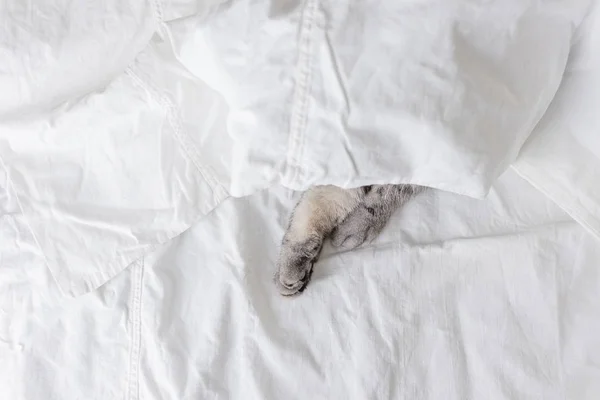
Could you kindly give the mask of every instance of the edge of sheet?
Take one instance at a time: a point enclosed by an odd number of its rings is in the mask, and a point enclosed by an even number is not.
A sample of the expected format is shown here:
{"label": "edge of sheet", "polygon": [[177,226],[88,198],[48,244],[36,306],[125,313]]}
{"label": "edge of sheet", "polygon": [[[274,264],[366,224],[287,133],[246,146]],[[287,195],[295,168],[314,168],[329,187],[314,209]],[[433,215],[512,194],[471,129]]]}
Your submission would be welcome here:
{"label": "edge of sheet", "polygon": [[562,209],[587,231],[596,238],[600,240],[600,222],[598,222],[593,214],[588,212],[581,207],[574,206],[572,201],[568,199],[573,197],[572,196],[568,196],[559,189],[560,185],[544,185],[540,179],[536,179],[532,174],[525,171],[517,165],[512,165],[511,167],[517,174],[550,199]]}

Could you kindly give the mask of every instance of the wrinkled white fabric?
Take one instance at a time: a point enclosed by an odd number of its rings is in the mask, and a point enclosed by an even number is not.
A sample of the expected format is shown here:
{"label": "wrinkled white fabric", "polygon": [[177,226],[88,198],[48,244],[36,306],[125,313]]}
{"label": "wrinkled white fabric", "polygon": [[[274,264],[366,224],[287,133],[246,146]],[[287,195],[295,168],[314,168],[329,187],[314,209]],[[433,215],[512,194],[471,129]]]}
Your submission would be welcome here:
{"label": "wrinkled white fabric", "polygon": [[110,0],[99,2],[85,2],[64,0],[36,1],[4,0],[0,6],[0,114],[3,118],[34,114],[57,106],[66,101],[70,101],[102,88],[126,68],[146,45],[156,28],[157,22],[150,2],[142,0]]}
{"label": "wrinkled white fabric", "polygon": [[264,192],[245,200],[228,201],[188,232],[146,258],[142,315],[142,338],[140,398],[332,399],[595,399],[600,393],[600,339],[596,333],[599,325],[600,244],[553,203],[511,172],[500,179],[484,202],[442,192],[427,192],[394,216],[388,228],[374,244],[352,252],[338,252],[326,245],[308,288],[299,298],[283,298],[274,290],[271,278],[278,249],[271,244],[280,239],[289,209],[297,198],[281,190]]}
{"label": "wrinkled white fabric", "polygon": [[344,186],[391,182],[414,183],[479,197],[483,196],[495,178],[514,160],[521,146],[550,103],[562,78],[574,30],[588,11],[589,1],[465,1],[453,2],[337,1],[321,2],[312,0],[304,2],[230,2],[208,18],[203,14],[168,24],[176,56],[189,70],[222,94],[231,108],[228,120],[228,132],[234,139],[234,161],[230,193],[237,195],[253,193],[260,177],[266,182],[275,181],[279,172],[284,186],[303,190],[312,184],[329,183]]}
{"label": "wrinkled white fabric", "polygon": [[561,87],[548,111],[523,148],[513,168],[551,198],[575,219],[600,238],[600,147],[600,58],[600,4],[596,2],[577,35]]}
{"label": "wrinkled white fabric", "polygon": [[349,186],[380,182],[410,182],[480,197],[514,157],[553,97],[562,76],[575,29],[588,12],[589,1],[545,1],[373,2],[265,1],[117,3],[86,7],[65,2],[51,7],[41,1],[25,5],[8,1],[3,7],[2,82],[6,82],[0,118],[0,161],[32,234],[32,245],[38,246],[63,292],[76,296],[98,287],[154,247],[181,233],[230,195],[241,196],[277,184],[297,190],[319,182]]}
{"label": "wrinkled white fabric", "polygon": [[0,218],[0,391],[2,398],[18,400],[123,399],[128,382],[133,382],[130,358],[134,353],[139,322],[135,325],[132,318],[139,317],[139,299],[141,283],[139,276],[140,267],[135,264],[101,288],[89,294],[75,298],[65,297],[55,283],[42,254],[36,246],[12,191],[7,189],[6,177],[3,173],[0,177],[0,202],[3,212]]}
{"label": "wrinkled white fabric", "polygon": [[[0,4],[0,391],[11,399],[282,398],[598,398],[598,383],[598,242],[584,230],[600,236],[600,194],[598,190],[600,143],[597,139],[599,16],[597,5],[587,0],[400,1],[185,1],[25,2],[8,0]],[[307,294],[290,302],[279,298],[270,283],[275,253],[292,201],[284,192],[258,193],[263,188],[281,186],[293,189],[328,183],[349,186],[382,182],[411,182],[446,190],[427,194],[403,211],[375,246],[347,254],[326,253]],[[511,172],[495,180],[512,163],[514,169],[541,192],[535,191]],[[251,199],[220,204],[228,197],[253,195]]]}
{"label": "wrinkled white fabric", "polygon": [[278,241],[297,195],[281,189],[262,192],[248,198],[228,200],[189,231],[156,250],[96,291],[76,298],[61,297],[39,257],[8,251],[7,240],[18,234],[3,230],[0,299],[2,329],[0,333],[0,387],[5,398],[18,399],[277,399],[336,398],[361,399],[596,399],[600,393],[599,292],[599,242],[544,196],[510,171],[497,182],[485,202],[443,192],[426,192],[397,213],[381,237],[366,249],[339,253],[326,246],[309,288],[299,298],[281,298],[271,282]]}

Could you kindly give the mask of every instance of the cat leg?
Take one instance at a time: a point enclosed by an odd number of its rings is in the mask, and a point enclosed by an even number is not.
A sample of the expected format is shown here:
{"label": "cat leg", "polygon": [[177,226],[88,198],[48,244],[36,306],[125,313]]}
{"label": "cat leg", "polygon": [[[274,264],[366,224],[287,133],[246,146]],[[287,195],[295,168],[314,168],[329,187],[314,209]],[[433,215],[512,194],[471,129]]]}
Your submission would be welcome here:
{"label": "cat leg", "polygon": [[352,249],[361,245],[366,242],[371,242],[383,229],[395,210],[404,204],[417,194],[424,190],[422,186],[408,185],[373,185],[370,191],[366,194],[360,205],[351,211],[348,215],[336,228],[332,234],[332,244],[336,247],[340,247],[346,249]]}
{"label": "cat leg", "polygon": [[284,236],[277,264],[277,272],[275,276],[275,281],[281,295],[293,295],[302,292],[308,283],[312,273],[313,266],[319,255],[324,240],[342,220],[346,218],[353,210],[359,206],[365,195],[365,189],[361,188],[353,189],[343,189],[333,186],[316,186],[305,192],[294,210],[289,222],[289,226]]}

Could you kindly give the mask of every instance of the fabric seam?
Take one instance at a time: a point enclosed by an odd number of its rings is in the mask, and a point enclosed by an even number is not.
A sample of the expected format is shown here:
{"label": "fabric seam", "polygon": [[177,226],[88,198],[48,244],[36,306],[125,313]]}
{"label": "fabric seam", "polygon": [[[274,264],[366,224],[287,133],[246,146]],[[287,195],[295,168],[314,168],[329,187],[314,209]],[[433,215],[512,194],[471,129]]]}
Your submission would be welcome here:
{"label": "fabric seam", "polygon": [[141,348],[141,324],[142,295],[144,268],[144,260],[142,257],[132,265],[132,287],[130,301],[130,330],[131,328],[130,343],[129,365],[127,381],[127,394],[126,398],[129,400],[139,400],[139,376]]}
{"label": "fabric seam", "polygon": [[198,150],[182,127],[178,117],[178,109],[168,97],[164,95],[151,83],[144,80],[134,71],[132,67],[126,68],[126,74],[131,77],[134,82],[148,93],[154,101],[166,108],[167,112],[167,119],[173,130],[174,136],[183,149],[185,154],[200,173],[204,179],[209,185],[217,197],[223,196],[227,196],[225,189],[212,172],[202,165]]}
{"label": "fabric seam", "polygon": [[150,5],[156,22],[158,22],[159,26],[163,23],[163,8],[162,1],[160,0],[149,0]]}
{"label": "fabric seam", "polygon": [[304,150],[304,138],[307,124],[308,114],[308,98],[310,87],[312,64],[312,45],[313,47],[312,35],[318,2],[318,0],[308,0],[305,5],[305,9],[301,18],[300,31],[300,41],[298,54],[296,86],[294,90],[292,112],[290,120],[290,135],[288,143],[288,149],[286,179],[289,183],[293,184],[300,179],[301,171],[301,160]]}

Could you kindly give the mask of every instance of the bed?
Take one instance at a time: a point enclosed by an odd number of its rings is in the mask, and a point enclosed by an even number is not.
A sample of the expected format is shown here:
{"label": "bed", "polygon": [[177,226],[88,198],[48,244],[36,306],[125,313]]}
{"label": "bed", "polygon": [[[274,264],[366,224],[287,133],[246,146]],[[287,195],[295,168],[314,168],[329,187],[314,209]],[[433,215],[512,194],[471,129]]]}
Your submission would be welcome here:
{"label": "bed", "polygon": [[[549,399],[596,399],[600,394],[600,149],[598,108],[600,104],[600,15],[596,3],[585,1],[336,2],[302,1],[113,1],[94,4],[63,2],[5,2],[1,14],[0,137],[0,393],[10,399]],[[279,243],[299,191],[317,183],[349,187],[383,182],[420,184],[432,187],[398,211],[377,241],[351,252],[340,252],[326,245],[306,291],[295,298],[280,297],[272,281]],[[418,42],[409,33],[423,32]]]}

